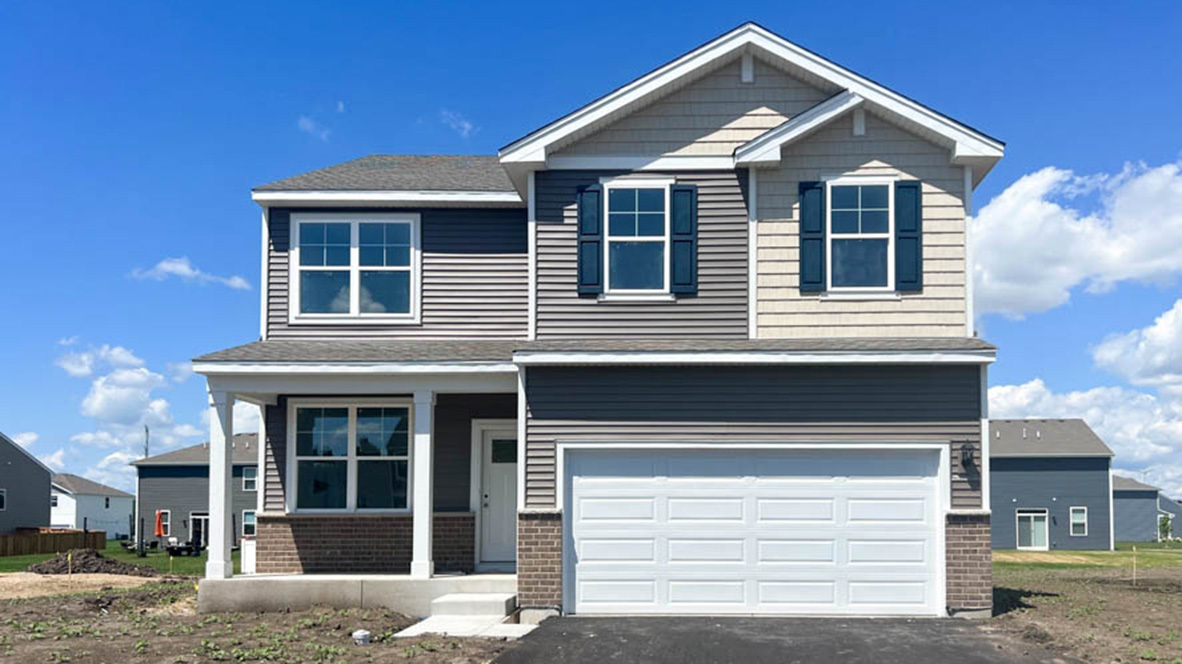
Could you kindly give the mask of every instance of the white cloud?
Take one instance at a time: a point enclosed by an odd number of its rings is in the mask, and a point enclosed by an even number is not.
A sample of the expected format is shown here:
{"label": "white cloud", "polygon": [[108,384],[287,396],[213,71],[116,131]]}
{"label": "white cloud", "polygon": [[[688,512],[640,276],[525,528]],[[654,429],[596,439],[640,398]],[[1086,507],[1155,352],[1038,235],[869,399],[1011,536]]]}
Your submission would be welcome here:
{"label": "white cloud", "polygon": [[39,439],[39,435],[34,432],[22,432],[14,434],[11,438],[11,440],[21,447],[27,449]]}
{"label": "white cloud", "polygon": [[1162,314],[1150,326],[1111,336],[1093,349],[1093,360],[1097,366],[1121,376],[1136,385],[1147,385],[1161,387],[1182,386],[1182,298],[1174,303],[1173,307]]}
{"label": "white cloud", "polygon": [[140,457],[135,453],[119,451],[110,453],[99,462],[85,471],[83,475],[89,479],[114,487],[131,491],[133,487],[135,474],[134,468],[128,464]]}
{"label": "white cloud", "polygon": [[71,346],[75,344],[79,341],[80,337],[76,335],[73,336],[60,338],[57,343],[62,346]]}
{"label": "white cloud", "polygon": [[451,129],[464,139],[468,138],[476,131],[477,127],[469,120],[460,113],[441,108],[440,117],[442,123]]}
{"label": "white cloud", "polygon": [[252,287],[246,279],[238,275],[224,276],[214,275],[203,271],[198,268],[186,257],[169,257],[160,261],[150,269],[144,270],[138,267],[132,271],[131,276],[136,279],[161,281],[175,277],[187,282],[204,285],[209,284],[220,284],[236,290],[248,290]]}
{"label": "white cloud", "polygon": [[178,363],[166,363],[166,370],[173,381],[177,383],[183,383],[193,376],[194,374],[191,362],[180,362]]}
{"label": "white cloud", "polygon": [[83,415],[105,422],[120,424],[133,424],[147,414],[160,410],[161,406],[155,405],[151,395],[151,391],[165,385],[165,379],[160,375],[141,367],[134,369],[117,369],[108,374],[95,379],[92,383],[90,390],[83,400],[81,411]]}
{"label": "white cloud", "polygon": [[[101,363],[107,366],[119,368],[143,366],[144,361],[126,348],[104,344],[85,351],[68,353],[58,358],[55,363],[73,377],[84,377],[92,374],[96,366]],[[70,346],[77,342],[72,341]]]}
{"label": "white cloud", "polygon": [[82,377],[90,375],[93,370],[94,358],[92,354],[88,353],[71,353],[58,358],[55,363],[70,375],[76,377]]}
{"label": "white cloud", "polygon": [[55,472],[62,472],[65,468],[65,462],[64,458],[65,454],[65,449],[58,449],[58,450],[50,454],[39,456],[38,459]]}
{"label": "white cloud", "polygon": [[[261,410],[258,406],[242,401],[236,401],[234,406],[233,423],[235,433],[256,433],[260,430]],[[202,424],[204,428],[201,434],[208,438],[210,415],[210,409],[202,411]]]}
{"label": "white cloud", "polygon": [[331,131],[329,128],[325,127],[310,117],[302,115],[298,118],[297,125],[299,130],[312,136],[323,142],[328,142]]}
{"label": "white cloud", "polygon": [[[1120,173],[1079,176],[1069,170],[1049,167],[1022,177],[982,208],[970,224],[973,246],[976,307],[978,314],[997,313],[1016,318],[1058,307],[1070,299],[1072,290],[1082,286],[1090,292],[1103,292],[1126,280],[1158,284],[1171,283],[1182,271],[1182,164],[1175,163],[1152,168],[1142,164],[1126,166]],[[1098,201],[1093,211],[1081,209],[1093,196]]]}

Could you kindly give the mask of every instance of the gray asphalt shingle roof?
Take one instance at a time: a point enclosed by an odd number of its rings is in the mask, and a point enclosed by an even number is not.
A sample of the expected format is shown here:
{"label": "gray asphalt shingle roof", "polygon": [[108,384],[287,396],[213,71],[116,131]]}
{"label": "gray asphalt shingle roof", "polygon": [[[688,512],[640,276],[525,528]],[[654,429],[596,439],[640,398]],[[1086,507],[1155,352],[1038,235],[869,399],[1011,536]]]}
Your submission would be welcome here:
{"label": "gray asphalt shingle roof", "polygon": [[514,187],[495,156],[444,155],[372,155],[290,177],[256,187],[255,192],[274,191],[456,191],[515,192]]}
{"label": "gray asphalt shingle roof", "polygon": [[990,419],[990,457],[1037,457],[1054,456],[1113,457],[1113,452],[1082,419]]}
{"label": "gray asphalt shingle roof", "polygon": [[565,341],[489,341],[345,340],[278,340],[258,341],[200,356],[194,362],[248,362],[252,363],[347,362],[510,362],[515,352],[742,352],[746,351],[817,352],[993,351],[996,347],[978,339],[936,338],[883,338],[876,339],[686,340],[656,340],[634,339],[604,340],[576,339]]}
{"label": "gray asphalt shingle roof", "polygon": [[[199,465],[204,466],[209,464],[209,449],[208,442],[137,460],[130,464],[134,466],[179,465]],[[232,453],[232,460],[235,465],[257,465],[258,457],[258,435],[255,433],[235,434]]]}
{"label": "gray asphalt shingle roof", "polygon": [[52,484],[57,486],[74,495],[96,495],[118,497],[132,497],[131,494],[76,475],[67,473],[59,473],[52,476]]}
{"label": "gray asphalt shingle roof", "polygon": [[1131,478],[1118,475],[1113,475],[1113,491],[1161,491],[1158,487],[1146,484]]}

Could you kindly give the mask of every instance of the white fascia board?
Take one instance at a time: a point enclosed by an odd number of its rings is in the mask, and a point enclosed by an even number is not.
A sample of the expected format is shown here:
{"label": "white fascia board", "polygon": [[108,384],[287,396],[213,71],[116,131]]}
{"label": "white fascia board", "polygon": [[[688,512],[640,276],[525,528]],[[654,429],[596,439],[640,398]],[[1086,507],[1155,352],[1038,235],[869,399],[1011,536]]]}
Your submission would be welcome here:
{"label": "white fascia board", "polygon": [[995,359],[994,351],[890,352],[828,352],[759,351],[711,352],[544,352],[518,351],[514,356],[515,363],[521,366],[568,365],[807,365],[830,364],[959,364],[978,365],[992,363]]}
{"label": "white fascia board", "polygon": [[1000,159],[1004,152],[1003,144],[802,48],[755,24],[746,24],[566,116],[518,140],[498,152],[502,163],[544,161],[549,146],[614,114],[630,105],[659,92],[688,74],[717,60],[754,47],[860,96],[884,110],[927,128],[955,143],[962,154]]}
{"label": "white fascia board", "polygon": [[548,158],[543,165],[549,170],[606,170],[651,171],[671,171],[730,170],[736,167],[735,159],[730,156],[621,156],[557,156]]}
{"label": "white fascia board", "polygon": [[837,94],[746,143],[735,150],[735,163],[739,166],[770,166],[780,163],[782,147],[811,133],[848,112],[861,106],[864,101],[862,97],[847,90]]}
{"label": "white fascia board", "polygon": [[252,191],[252,200],[262,205],[274,206],[287,205],[315,205],[338,206],[388,204],[428,204],[525,206],[522,197],[516,192],[466,191],[421,191]]}
{"label": "white fascia board", "polygon": [[205,362],[192,364],[194,372],[206,376],[273,375],[376,374],[451,374],[496,373],[517,374],[516,364],[506,362],[473,362],[451,363],[422,362],[384,363],[294,363]]}

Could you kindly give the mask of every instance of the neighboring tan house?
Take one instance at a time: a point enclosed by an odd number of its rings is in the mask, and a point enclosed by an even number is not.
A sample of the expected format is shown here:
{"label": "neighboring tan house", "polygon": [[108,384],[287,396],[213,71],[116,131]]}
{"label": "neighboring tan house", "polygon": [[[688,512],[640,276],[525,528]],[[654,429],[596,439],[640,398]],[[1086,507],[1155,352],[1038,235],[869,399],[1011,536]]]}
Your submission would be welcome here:
{"label": "neighboring tan house", "polygon": [[[230,440],[235,401],[262,405],[265,445],[256,570],[271,574],[332,573],[339,603],[397,581],[341,574],[407,575],[427,595],[466,586],[445,571],[510,571],[485,578],[485,588],[506,588],[530,612],[605,613],[988,615],[991,606],[986,371],[997,349],[974,335],[966,231],[973,190],[1003,155],[1003,143],[748,22],[509,144],[495,156],[370,156],[261,186],[251,194],[262,209],[261,340],[194,359],[211,392],[212,535],[201,606],[268,606],[275,577],[230,580]],[[286,581],[308,589],[331,582],[310,575]]]}
{"label": "neighboring tan house", "polygon": [[1159,525],[1162,516],[1171,520],[1171,537],[1182,535],[1182,522],[1176,518],[1182,511],[1176,501],[1162,494],[1159,488],[1124,476],[1114,475],[1113,482],[1113,492],[1116,542],[1138,542],[1159,541],[1161,537]]}
{"label": "neighboring tan house", "polygon": [[[207,442],[131,462],[137,471],[137,505],[136,524],[143,524],[145,541],[159,540],[164,543],[174,536],[180,543],[197,539],[205,545],[209,544],[210,449]],[[236,544],[241,535],[255,535],[259,490],[257,433],[235,435],[233,444],[232,499],[234,535],[233,540]],[[162,511],[163,537],[155,537],[156,511]]]}
{"label": "neighboring tan house", "polygon": [[0,432],[0,535],[11,534],[17,529],[46,527],[50,526],[50,515],[49,500],[52,471],[34,456]]}
{"label": "neighboring tan house", "polygon": [[56,528],[85,529],[93,531],[104,530],[108,539],[122,539],[130,536],[133,531],[132,522],[134,506],[134,497],[126,492],[71,474],[53,475],[51,499],[51,525]]}
{"label": "neighboring tan house", "polygon": [[1111,473],[1112,451],[1082,419],[1019,419],[990,421],[990,478],[992,513],[992,547],[998,549],[1051,550],[1108,550],[1113,549]]}

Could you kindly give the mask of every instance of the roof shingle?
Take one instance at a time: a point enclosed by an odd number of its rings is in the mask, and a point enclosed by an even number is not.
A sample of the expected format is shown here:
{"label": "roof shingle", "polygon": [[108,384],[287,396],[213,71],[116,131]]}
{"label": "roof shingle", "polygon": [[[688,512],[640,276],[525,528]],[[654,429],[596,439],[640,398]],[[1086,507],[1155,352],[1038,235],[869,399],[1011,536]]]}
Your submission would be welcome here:
{"label": "roof shingle", "polygon": [[1113,457],[1113,452],[1082,419],[990,419],[990,457],[1057,457],[1068,456],[1091,457]]}
{"label": "roof shingle", "polygon": [[273,191],[454,191],[515,192],[514,188],[496,156],[442,155],[371,155],[265,184],[254,188],[255,192]]}
{"label": "roof shingle", "polygon": [[[134,466],[181,465],[194,465],[207,466],[209,462],[209,451],[208,442],[137,460],[129,464]],[[232,462],[236,465],[257,465],[258,458],[257,433],[235,434],[232,450]]]}
{"label": "roof shingle", "polygon": [[54,474],[51,483],[74,495],[96,495],[118,497],[132,497],[131,494],[73,474],[65,473]]}

